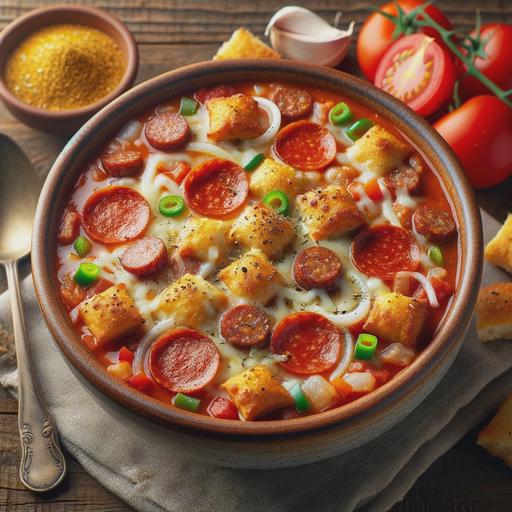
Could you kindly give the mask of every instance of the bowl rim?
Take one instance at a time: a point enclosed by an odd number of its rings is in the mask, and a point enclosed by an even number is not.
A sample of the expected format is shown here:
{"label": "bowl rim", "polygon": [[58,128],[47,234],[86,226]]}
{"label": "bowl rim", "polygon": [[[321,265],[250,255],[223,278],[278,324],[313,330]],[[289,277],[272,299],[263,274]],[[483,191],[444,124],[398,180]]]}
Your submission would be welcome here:
{"label": "bowl rim", "polygon": [[[314,430],[350,425],[357,420],[381,413],[385,405],[393,406],[424,383],[430,374],[456,349],[460,348],[462,337],[472,316],[480,281],[483,261],[481,220],[474,196],[459,161],[448,145],[429,124],[397,99],[356,77],[333,69],[284,60],[250,60],[211,61],[190,65],[162,74],[135,87],[118,98],[98,113],[75,134],[56,160],[45,183],[38,205],[32,240],[32,264],[34,284],[38,300],[47,324],[60,350],[76,369],[103,393],[134,412],[173,429],[200,431],[204,435],[256,438],[306,434]],[[112,377],[83,344],[75,333],[58,295],[54,275],[55,251],[53,245],[57,223],[55,208],[48,208],[49,204],[57,204],[59,182],[78,155],[80,146],[86,146],[107,123],[111,134],[114,130],[107,121],[124,114],[129,118],[146,107],[127,113],[139,99],[166,94],[170,97],[177,94],[176,89],[189,90],[198,87],[193,82],[207,83],[212,86],[227,81],[251,80],[254,75],[271,76],[276,80],[317,83],[324,87],[343,89],[343,94],[369,106],[381,108],[380,115],[402,122],[404,136],[415,139],[414,145],[421,150],[426,147],[437,160],[436,170],[456,214],[459,231],[459,256],[456,293],[446,315],[432,340],[411,365],[403,370],[390,381],[371,393],[343,406],[302,418],[253,422],[217,419],[171,407],[134,389]],[[73,176],[75,182],[80,170],[75,169]],[[451,183],[451,193],[446,187]]]}
{"label": "bowl rim", "polygon": [[[138,49],[134,36],[123,22],[113,15],[106,11],[95,7],[86,5],[53,4],[46,6],[35,8],[15,19],[4,28],[0,34],[0,48],[19,32],[23,30],[26,24],[37,18],[43,20],[53,13],[83,13],[108,23],[117,33],[126,45],[127,51],[126,69],[120,82],[108,95],[91,104],[79,108],[53,111],[33,106],[21,100],[9,90],[4,80],[4,74],[7,58],[0,68],[0,98],[13,109],[23,112],[26,116],[44,118],[51,121],[62,122],[68,121],[81,117],[88,118],[128,89],[135,79],[138,69]],[[49,23],[49,27],[60,23]]]}

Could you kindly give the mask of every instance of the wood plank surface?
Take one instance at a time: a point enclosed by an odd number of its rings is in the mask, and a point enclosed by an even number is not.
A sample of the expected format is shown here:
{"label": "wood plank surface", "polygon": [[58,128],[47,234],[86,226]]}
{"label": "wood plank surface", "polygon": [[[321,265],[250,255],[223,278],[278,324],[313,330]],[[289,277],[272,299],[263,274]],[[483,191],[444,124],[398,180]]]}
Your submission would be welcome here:
{"label": "wood plank surface", "polygon": [[[123,20],[134,34],[139,45],[140,59],[139,82],[168,70],[190,63],[209,59],[234,29],[242,25],[261,36],[269,17],[284,3],[272,0],[219,0],[212,2],[185,0],[92,0],[85,3],[106,9]],[[492,458],[475,444],[476,427],[451,450],[437,461],[417,482],[402,502],[393,507],[392,512],[428,512],[447,511],[470,512],[512,512],[512,472],[499,461]],[[16,401],[0,388],[0,512],[59,512],[90,511],[107,512],[129,511],[129,507],[95,481],[69,456],[69,475],[61,488],[45,496],[36,495],[25,490],[18,481],[19,458]],[[0,105],[0,130],[15,139],[25,149],[43,179],[66,140],[62,137],[43,134],[21,125]],[[473,26],[475,10],[480,7],[484,21],[512,21],[512,3],[505,0],[446,0],[438,3],[457,27],[467,31]],[[357,20],[357,31],[368,13],[369,6],[379,2],[338,0],[298,1],[331,21],[338,10],[343,11],[345,20]],[[502,221],[512,206],[512,178],[503,185],[477,194],[479,204]],[[47,2],[32,0],[0,0],[0,30],[14,18]],[[353,43],[350,55],[341,68],[353,72],[356,67]],[[6,287],[3,274],[0,278],[0,292]]]}

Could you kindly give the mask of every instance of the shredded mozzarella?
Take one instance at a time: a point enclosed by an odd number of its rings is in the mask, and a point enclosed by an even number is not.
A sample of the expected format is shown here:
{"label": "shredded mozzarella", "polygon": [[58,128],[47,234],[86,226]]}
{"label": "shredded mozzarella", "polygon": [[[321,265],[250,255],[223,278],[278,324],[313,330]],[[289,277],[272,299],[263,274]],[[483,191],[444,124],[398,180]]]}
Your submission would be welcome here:
{"label": "shredded mozzarella", "polygon": [[418,272],[402,271],[397,273],[397,277],[410,277],[416,279],[424,288],[431,307],[435,308],[439,307],[439,304],[435,290],[430,282],[427,277]]}

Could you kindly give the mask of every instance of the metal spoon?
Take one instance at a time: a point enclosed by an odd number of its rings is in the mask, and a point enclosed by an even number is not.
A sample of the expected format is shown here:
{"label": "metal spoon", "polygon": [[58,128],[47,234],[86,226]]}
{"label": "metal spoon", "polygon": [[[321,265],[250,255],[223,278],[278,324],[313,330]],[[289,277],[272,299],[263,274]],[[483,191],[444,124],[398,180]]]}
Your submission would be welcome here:
{"label": "metal spoon", "polygon": [[37,175],[31,163],[21,148],[5,135],[0,134],[0,263],[5,267],[10,295],[19,379],[19,399],[18,420],[21,442],[21,453],[20,476],[22,483],[30,490],[44,492],[52,489],[60,483],[65,476],[66,468],[65,460],[59,444],[56,428],[48,410],[43,401],[33,370],[31,355],[24,322],[17,264],[19,260],[29,253],[32,227],[41,186]]}

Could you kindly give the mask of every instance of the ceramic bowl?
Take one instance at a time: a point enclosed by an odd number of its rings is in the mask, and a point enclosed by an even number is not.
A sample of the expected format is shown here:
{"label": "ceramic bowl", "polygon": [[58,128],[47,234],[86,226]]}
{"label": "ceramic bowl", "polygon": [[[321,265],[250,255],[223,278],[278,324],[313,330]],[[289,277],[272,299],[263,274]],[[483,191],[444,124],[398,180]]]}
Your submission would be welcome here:
{"label": "ceramic bowl", "polygon": [[[137,48],[134,38],[125,25],[113,16],[102,10],[90,6],[57,4],[35,9],[16,19],[0,32],[0,98],[12,115],[25,124],[39,130],[54,133],[66,134],[74,132],[80,127],[93,115],[115,98],[127,90],[134,82],[138,67],[138,55]],[[4,72],[3,67],[12,51],[24,40],[34,32],[48,26],[67,23],[88,26],[104,32],[116,41],[125,58],[126,66],[124,75],[117,87],[109,94],[100,100],[83,108],[60,111],[50,111],[32,106],[20,100],[7,88],[3,78]]]}
{"label": "ceramic bowl", "polygon": [[[448,146],[429,124],[402,103],[366,82],[338,71],[288,61],[246,60],[199,63],[170,72],[139,85],[111,103],[91,119],[66,146],[54,164],[46,181],[38,206],[32,244],[32,264],[35,287],[44,316],[58,346],[69,363],[89,389],[102,399],[112,413],[135,425],[151,420],[164,426],[169,440],[178,452],[197,459],[226,466],[261,468],[297,465],[337,455],[364,443],[390,428],[420,404],[447,371],[459,351],[474,308],[482,270],[482,239],[480,218],[473,195],[459,162]],[[55,273],[57,227],[61,213],[85,163],[105,140],[115,134],[129,119],[154,104],[198,88],[240,81],[272,80],[287,81],[340,91],[349,98],[366,105],[391,121],[420,152],[437,172],[452,203],[459,231],[460,257],[454,298],[432,341],[413,363],[388,383],[356,401],[335,409],[307,417],[277,421],[248,422],[220,420],[171,407],[139,392],[110,376],[82,343],[72,328],[68,315],[59,298]]]}

